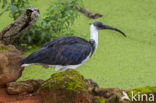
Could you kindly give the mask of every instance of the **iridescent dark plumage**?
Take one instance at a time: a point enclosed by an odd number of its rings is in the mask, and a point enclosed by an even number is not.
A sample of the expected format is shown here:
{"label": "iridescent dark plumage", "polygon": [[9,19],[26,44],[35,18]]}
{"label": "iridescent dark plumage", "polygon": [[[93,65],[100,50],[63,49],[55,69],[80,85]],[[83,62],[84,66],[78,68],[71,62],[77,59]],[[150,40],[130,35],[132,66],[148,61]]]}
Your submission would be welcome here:
{"label": "iridescent dark plumage", "polygon": [[79,64],[89,55],[91,51],[91,56],[95,48],[94,45],[94,44],[92,41],[91,43],[84,39],[77,37],[63,37],[58,39],[57,39],[53,41],[47,43],[40,49],[21,61],[22,64],[39,63],[51,65],[64,65],[62,66],[71,65],[75,65]]}

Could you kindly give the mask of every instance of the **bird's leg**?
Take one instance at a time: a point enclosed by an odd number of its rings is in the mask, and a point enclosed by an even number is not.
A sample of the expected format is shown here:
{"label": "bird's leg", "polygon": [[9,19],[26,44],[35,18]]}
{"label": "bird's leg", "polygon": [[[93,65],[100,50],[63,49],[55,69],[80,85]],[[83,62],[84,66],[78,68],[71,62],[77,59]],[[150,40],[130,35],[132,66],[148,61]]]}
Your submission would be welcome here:
{"label": "bird's leg", "polygon": [[41,64],[43,68],[48,69],[50,67],[48,65],[42,64]]}
{"label": "bird's leg", "polygon": [[62,67],[60,66],[55,66],[55,71],[62,70]]}
{"label": "bird's leg", "polygon": [[61,69],[62,71],[63,72],[69,69],[68,67],[65,67]]}

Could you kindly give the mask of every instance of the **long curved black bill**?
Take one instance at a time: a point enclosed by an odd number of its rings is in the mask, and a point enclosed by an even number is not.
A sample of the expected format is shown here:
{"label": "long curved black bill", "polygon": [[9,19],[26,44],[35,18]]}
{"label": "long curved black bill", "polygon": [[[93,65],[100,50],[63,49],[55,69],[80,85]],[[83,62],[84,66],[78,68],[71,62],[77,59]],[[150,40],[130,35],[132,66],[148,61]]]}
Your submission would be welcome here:
{"label": "long curved black bill", "polygon": [[126,33],[124,33],[120,30],[116,28],[110,26],[104,25],[103,24],[103,29],[108,29],[116,31],[120,33],[125,37],[128,37],[124,34]]}

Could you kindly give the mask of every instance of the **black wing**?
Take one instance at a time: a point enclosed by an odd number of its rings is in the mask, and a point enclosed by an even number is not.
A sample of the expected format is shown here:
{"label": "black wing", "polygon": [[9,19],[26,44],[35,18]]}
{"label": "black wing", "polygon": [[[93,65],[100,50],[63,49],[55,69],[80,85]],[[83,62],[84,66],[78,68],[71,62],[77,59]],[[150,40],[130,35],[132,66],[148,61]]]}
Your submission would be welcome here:
{"label": "black wing", "polygon": [[76,37],[63,37],[47,43],[40,49],[21,61],[22,63],[22,64],[39,63],[47,64],[52,65],[74,65],[79,64],[85,59],[88,57],[92,50],[92,48],[89,42],[83,39]]}

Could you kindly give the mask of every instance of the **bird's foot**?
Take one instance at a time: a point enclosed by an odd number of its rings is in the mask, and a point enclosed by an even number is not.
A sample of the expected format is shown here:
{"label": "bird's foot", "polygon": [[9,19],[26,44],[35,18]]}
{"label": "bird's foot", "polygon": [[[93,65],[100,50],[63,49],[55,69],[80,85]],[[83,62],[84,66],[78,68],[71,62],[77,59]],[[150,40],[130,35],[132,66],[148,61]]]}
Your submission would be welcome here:
{"label": "bird's foot", "polygon": [[43,65],[42,64],[43,68],[48,69],[50,67],[47,65]]}

